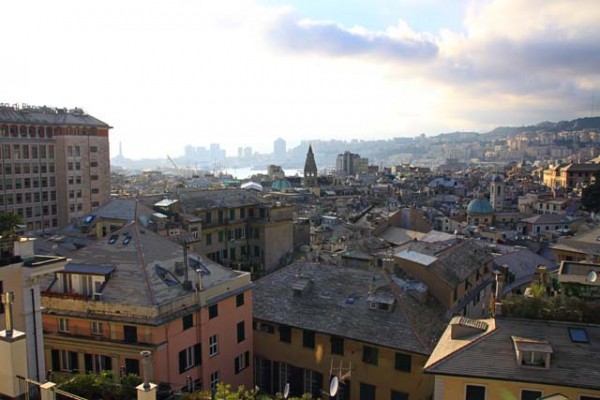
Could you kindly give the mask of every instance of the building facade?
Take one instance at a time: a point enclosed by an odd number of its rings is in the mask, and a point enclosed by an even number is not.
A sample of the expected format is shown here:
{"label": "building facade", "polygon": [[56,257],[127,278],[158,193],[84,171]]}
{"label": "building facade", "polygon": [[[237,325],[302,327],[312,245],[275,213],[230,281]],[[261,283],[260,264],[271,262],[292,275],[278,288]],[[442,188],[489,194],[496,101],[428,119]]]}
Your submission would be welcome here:
{"label": "building facade", "polygon": [[45,359],[53,374],[65,374],[112,371],[118,376],[125,372],[140,374],[143,349],[152,351],[153,381],[169,383],[174,390],[185,389],[214,388],[219,381],[248,387],[252,386],[252,287],[249,274],[228,269],[186,250],[186,245],[180,245],[156,234],[134,221],[75,253],[64,269],[45,281],[45,289],[42,294]]}
{"label": "building facade", "polygon": [[[402,306],[397,301],[388,282],[380,272],[337,266],[307,263],[295,263],[255,282],[254,320],[255,368],[255,384],[264,392],[272,394],[282,391],[288,383],[291,396],[299,396],[306,392],[318,397],[329,395],[330,378],[335,375],[341,380],[336,399],[370,400],[381,399],[405,400],[410,399],[427,399],[433,393],[432,381],[421,372],[429,353],[428,340],[414,332],[422,333],[426,330],[411,324]],[[425,319],[432,313],[412,304]],[[430,328],[435,323],[427,323]]]}
{"label": "building facade", "polygon": [[5,212],[14,212],[20,215],[29,230],[45,230],[64,226],[77,220],[107,202],[110,197],[110,182],[109,125],[87,114],[80,109],[67,110],[44,107],[21,107],[0,105],[0,130],[1,152],[0,209]]}

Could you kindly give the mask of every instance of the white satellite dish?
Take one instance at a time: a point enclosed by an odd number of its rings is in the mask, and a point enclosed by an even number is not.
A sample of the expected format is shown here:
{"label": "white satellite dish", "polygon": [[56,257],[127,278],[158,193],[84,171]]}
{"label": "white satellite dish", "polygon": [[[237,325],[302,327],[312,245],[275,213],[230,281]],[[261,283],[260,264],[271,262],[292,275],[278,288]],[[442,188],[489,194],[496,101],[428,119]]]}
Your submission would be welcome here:
{"label": "white satellite dish", "polygon": [[286,383],[284,387],[284,389],[283,393],[284,399],[287,399],[289,395],[290,387],[289,383]]}
{"label": "white satellite dish", "polygon": [[330,381],[329,394],[332,397],[336,396],[337,393],[339,388],[339,379],[337,376],[333,376]]}
{"label": "white satellite dish", "polygon": [[592,270],[592,271],[589,272],[587,276],[587,282],[593,283],[597,281],[598,276],[597,272]]}

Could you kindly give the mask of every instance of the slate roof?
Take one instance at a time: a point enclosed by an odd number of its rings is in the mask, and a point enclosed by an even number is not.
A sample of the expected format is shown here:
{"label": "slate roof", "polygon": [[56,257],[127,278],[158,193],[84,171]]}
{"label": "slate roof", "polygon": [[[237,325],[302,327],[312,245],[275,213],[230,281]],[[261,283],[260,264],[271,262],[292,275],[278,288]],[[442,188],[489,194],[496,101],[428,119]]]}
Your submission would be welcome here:
{"label": "slate roof", "polygon": [[[258,195],[252,191],[241,189],[220,189],[216,190],[197,190],[181,191],[175,196],[180,203],[183,213],[193,213],[198,210],[206,210],[220,208],[233,208],[245,206],[270,205],[269,201],[263,199]],[[142,203],[151,206],[164,198],[161,196],[148,196],[141,198]]]}
{"label": "slate roof", "polygon": [[533,224],[567,224],[572,223],[580,219],[579,217],[572,217],[560,214],[541,214],[526,218],[520,221]]}
{"label": "slate roof", "polygon": [[[600,326],[553,321],[533,320],[506,318],[497,318],[490,321],[490,328],[482,334],[463,339],[450,339],[451,325],[445,331],[428,361],[424,369],[426,373],[519,382],[565,386],[600,390]],[[553,350],[549,369],[527,368],[518,366],[512,336],[549,342]],[[570,339],[569,327],[586,329],[589,343],[575,343]]]}
{"label": "slate roof", "polygon": [[534,274],[538,265],[545,265],[548,272],[556,272],[558,269],[558,264],[535,253],[526,248],[524,249],[520,249],[494,258],[493,265],[496,269],[503,265],[507,265],[511,273],[515,274],[515,281],[505,286],[502,293],[507,293],[516,288],[531,282]]}
{"label": "slate roof", "polygon": [[[76,252],[72,256],[71,265],[79,265],[79,270],[88,264],[91,269],[97,269],[97,266],[108,265],[115,267],[102,291],[102,300],[109,303],[136,306],[159,306],[170,302],[191,292],[184,290],[181,284],[173,285],[167,284],[157,273],[157,265],[171,272],[180,283],[184,281],[184,276],[180,276],[174,273],[176,262],[184,262],[182,246],[145,229],[142,225],[136,222],[131,222],[122,228]],[[209,260],[189,252],[187,257],[200,260],[211,274],[203,275],[202,284],[204,289],[239,276],[240,272],[234,271],[219,265]],[[189,275],[190,280],[195,283],[195,271],[190,268]],[[108,243],[112,235],[117,235],[113,244]],[[124,241],[127,237],[131,238],[128,242]]]}
{"label": "slate roof", "polygon": [[[430,350],[422,340],[426,342],[431,338],[420,338],[415,334],[422,331],[416,321],[411,324],[402,308],[407,307],[416,312],[421,316],[431,316],[429,320],[423,319],[421,323],[429,327],[436,325],[435,321],[442,320],[443,310],[424,306],[415,300],[401,299],[402,304],[397,304],[391,313],[378,310],[370,310],[367,301],[370,285],[380,293],[392,290],[389,282],[379,270],[368,271],[323,264],[305,263],[297,262],[259,280],[254,283],[254,318],[266,321],[343,337],[372,344],[423,354],[429,354]],[[299,280],[312,282],[301,295],[294,295],[292,287]]]}
{"label": "slate roof", "polygon": [[86,114],[81,109],[70,110],[45,107],[17,109],[12,107],[0,107],[0,123],[32,124],[49,125],[72,125],[89,126],[109,128],[109,125],[90,115]]}

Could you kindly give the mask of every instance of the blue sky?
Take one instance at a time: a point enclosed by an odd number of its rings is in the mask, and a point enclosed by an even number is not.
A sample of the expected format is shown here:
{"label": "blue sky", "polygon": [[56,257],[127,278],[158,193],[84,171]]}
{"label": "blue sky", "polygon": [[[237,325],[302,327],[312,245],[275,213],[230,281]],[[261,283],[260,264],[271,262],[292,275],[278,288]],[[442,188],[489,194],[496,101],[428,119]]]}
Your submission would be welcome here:
{"label": "blue sky", "polygon": [[596,0],[376,0],[316,1],[255,0],[217,1],[190,0],[52,0],[0,1],[3,61],[0,65],[0,102],[80,108],[113,126],[110,147],[115,155],[121,142],[125,156],[133,158],[181,156],[185,145],[204,146],[220,142],[232,156],[240,146],[250,146],[261,153],[272,152],[274,139],[282,136],[290,147],[311,139],[384,139],[401,136],[408,137],[460,130],[484,132],[500,125],[516,125],[589,116],[594,96],[600,100],[600,3]]}

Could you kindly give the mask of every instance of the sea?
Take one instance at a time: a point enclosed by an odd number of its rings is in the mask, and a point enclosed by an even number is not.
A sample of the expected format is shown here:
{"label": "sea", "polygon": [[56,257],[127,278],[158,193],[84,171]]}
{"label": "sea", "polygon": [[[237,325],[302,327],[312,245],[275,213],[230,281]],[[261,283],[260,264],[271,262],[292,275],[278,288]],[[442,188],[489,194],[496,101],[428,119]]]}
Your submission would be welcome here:
{"label": "sea", "polygon": [[[244,179],[248,179],[252,176],[256,174],[267,174],[267,168],[261,169],[254,169],[254,167],[243,167],[239,168],[229,168],[225,171],[222,172],[230,174],[234,177],[241,180]],[[294,168],[283,168],[284,172],[286,176],[303,176],[303,170]]]}

